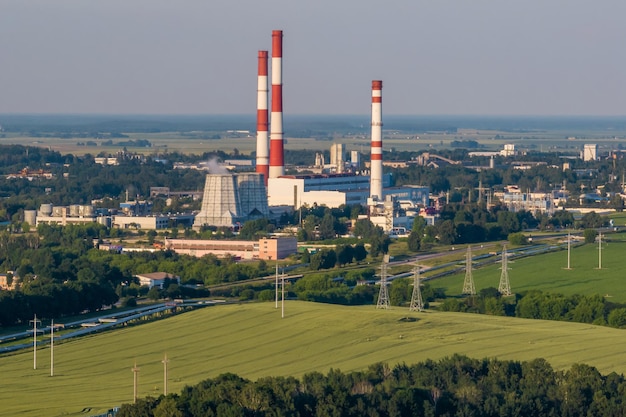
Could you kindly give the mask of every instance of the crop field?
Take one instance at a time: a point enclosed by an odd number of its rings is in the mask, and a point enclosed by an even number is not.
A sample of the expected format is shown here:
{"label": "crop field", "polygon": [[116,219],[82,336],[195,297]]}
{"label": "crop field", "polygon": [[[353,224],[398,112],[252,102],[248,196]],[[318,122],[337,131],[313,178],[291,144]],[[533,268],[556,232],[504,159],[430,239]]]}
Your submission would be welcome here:
{"label": "crop field", "polygon": [[138,365],[138,396],[157,396],[163,393],[164,353],[168,358],[168,392],[179,392],[183,387],[226,372],[232,372],[251,379],[272,375],[301,375],[313,371],[325,372],[332,368],[348,371],[363,369],[376,362],[413,363],[429,358],[436,359],[458,353],[478,358],[491,357],[520,360],[544,357],[557,369],[564,369],[575,363],[585,362],[604,372],[626,372],[622,346],[626,340],[626,331],[584,324],[540,321],[469,314],[433,312],[416,313],[404,308],[378,310],[371,306],[351,307],[287,301],[284,320],[273,303],[262,303],[209,307],[147,324],[104,333],[55,345],[54,376],[50,376],[50,348],[38,348],[38,370],[33,370],[33,350],[0,358],[0,415],[13,416],[63,415],[67,416],[92,415],[133,400],[133,364]]}
{"label": "crop field", "polygon": [[[512,291],[519,292],[536,289],[546,292],[560,293],[565,295],[580,294],[597,294],[608,296],[608,300],[614,302],[626,302],[626,276],[624,272],[624,255],[626,251],[626,242],[622,241],[620,235],[611,235],[610,240],[602,245],[601,262],[602,269],[598,269],[599,263],[598,244],[588,244],[576,247],[572,247],[570,259],[571,270],[567,270],[567,250],[519,259],[509,262],[509,279]],[[473,270],[473,276],[477,292],[488,287],[498,287],[501,274],[500,263]],[[437,279],[430,282],[433,287],[444,288],[448,295],[459,295],[462,291],[465,272]]]}

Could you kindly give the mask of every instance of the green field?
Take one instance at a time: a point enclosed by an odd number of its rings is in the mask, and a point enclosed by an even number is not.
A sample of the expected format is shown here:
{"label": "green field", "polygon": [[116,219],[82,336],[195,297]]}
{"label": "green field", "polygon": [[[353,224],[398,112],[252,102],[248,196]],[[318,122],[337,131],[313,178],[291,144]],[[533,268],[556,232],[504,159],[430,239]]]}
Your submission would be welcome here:
{"label": "green field", "polygon": [[626,339],[626,331],[582,324],[439,312],[409,313],[407,309],[376,310],[373,306],[349,307],[290,301],[286,303],[286,317],[282,320],[273,303],[216,306],[175,316],[164,320],[66,342],[55,347],[55,377],[50,377],[50,351],[48,347],[38,349],[38,370],[33,370],[33,350],[0,358],[0,415],[13,416],[67,415],[71,416],[90,415],[133,400],[133,363],[139,366],[139,396],[159,396],[163,389],[163,357],[166,352],[169,359],[169,392],[179,392],[183,387],[226,372],[232,372],[251,379],[271,375],[300,375],[313,371],[327,372],[331,367],[347,371],[362,369],[375,362],[412,363],[429,358],[436,359],[458,353],[478,358],[489,357],[523,360],[544,356],[556,368],[568,368],[572,363],[583,362],[595,366],[602,372],[626,372],[622,346]]}
{"label": "green field", "polygon": [[[524,258],[509,262],[509,278],[512,291],[517,293],[533,289],[537,289],[546,292],[557,292],[565,295],[580,294],[593,294],[608,295],[607,300],[614,302],[626,302],[626,277],[623,272],[624,255],[626,251],[626,242],[615,240],[603,244],[602,251],[602,269],[598,269],[599,263],[598,244],[588,244],[572,248],[570,260],[571,269],[567,271],[567,251],[564,250],[543,255]],[[501,274],[500,263],[473,270],[473,276],[477,292],[488,287],[498,287]],[[429,283],[434,287],[445,288],[447,295],[459,295],[462,290],[465,272],[433,280]],[[622,236],[614,235],[613,239]]]}

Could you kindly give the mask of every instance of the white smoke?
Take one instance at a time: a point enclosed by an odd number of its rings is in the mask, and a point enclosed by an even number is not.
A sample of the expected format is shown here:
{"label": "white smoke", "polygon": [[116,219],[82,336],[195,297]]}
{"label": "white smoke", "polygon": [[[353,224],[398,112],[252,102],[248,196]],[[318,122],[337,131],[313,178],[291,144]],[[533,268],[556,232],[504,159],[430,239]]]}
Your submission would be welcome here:
{"label": "white smoke", "polygon": [[221,165],[220,165],[219,161],[217,157],[213,157],[207,161],[206,166],[208,167],[209,173],[214,174],[228,174],[229,172],[226,168]]}

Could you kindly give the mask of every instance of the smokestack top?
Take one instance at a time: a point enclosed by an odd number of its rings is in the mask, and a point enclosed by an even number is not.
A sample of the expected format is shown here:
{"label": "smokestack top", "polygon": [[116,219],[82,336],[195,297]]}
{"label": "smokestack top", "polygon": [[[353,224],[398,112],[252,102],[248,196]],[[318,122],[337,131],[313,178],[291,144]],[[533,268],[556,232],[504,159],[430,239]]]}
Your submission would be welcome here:
{"label": "smokestack top", "polygon": [[267,76],[268,74],[268,64],[267,66],[268,51],[264,50],[259,50],[258,53],[258,75],[263,76]]}
{"label": "smokestack top", "polygon": [[382,90],[383,82],[380,80],[375,80],[373,81],[372,82],[372,89],[375,90]]}
{"label": "smokestack top", "polygon": [[282,45],[283,31],[281,30],[273,30],[272,33],[272,57],[282,57]]}

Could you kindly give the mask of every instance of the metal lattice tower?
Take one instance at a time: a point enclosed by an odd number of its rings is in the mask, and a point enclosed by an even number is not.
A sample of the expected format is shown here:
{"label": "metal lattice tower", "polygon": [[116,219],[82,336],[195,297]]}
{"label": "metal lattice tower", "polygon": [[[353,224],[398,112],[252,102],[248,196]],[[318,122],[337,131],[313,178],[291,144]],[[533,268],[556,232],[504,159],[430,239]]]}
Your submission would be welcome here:
{"label": "metal lattice tower", "polygon": [[383,261],[381,265],[381,271],[380,288],[379,295],[377,303],[377,309],[389,309],[389,301],[387,285],[387,264],[389,260],[389,255],[384,255]]}
{"label": "metal lattice tower", "polygon": [[424,305],[421,292],[420,285],[420,271],[419,266],[416,265],[414,269],[414,277],[412,297],[409,309],[411,311],[420,311],[420,312],[424,310]]}
{"label": "metal lattice tower", "polygon": [[466,256],[466,272],[463,287],[462,294],[475,295],[476,293],[472,272],[472,261],[471,246],[468,246]]}
{"label": "metal lattice tower", "polygon": [[502,296],[508,296],[512,295],[510,287],[508,272],[508,256],[506,248],[504,244],[502,254],[502,262],[501,271],[502,269],[498,290]]}

